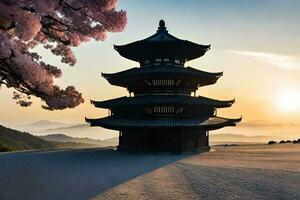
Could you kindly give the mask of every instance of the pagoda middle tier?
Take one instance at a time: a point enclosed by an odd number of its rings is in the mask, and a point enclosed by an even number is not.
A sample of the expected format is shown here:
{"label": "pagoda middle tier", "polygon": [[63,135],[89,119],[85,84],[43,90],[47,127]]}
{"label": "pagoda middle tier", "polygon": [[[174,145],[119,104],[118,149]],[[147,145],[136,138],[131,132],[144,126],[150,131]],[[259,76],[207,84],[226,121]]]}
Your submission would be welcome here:
{"label": "pagoda middle tier", "polygon": [[126,70],[116,73],[109,74],[107,73],[102,73],[102,76],[107,79],[110,84],[118,86],[127,88],[129,92],[134,92],[135,94],[152,93],[174,93],[191,94],[191,92],[195,92],[199,87],[215,84],[219,78],[223,75],[223,72],[212,73],[199,70],[191,67],[178,66],[163,64],[157,66],[137,67]]}
{"label": "pagoda middle tier", "polygon": [[[105,108],[110,109],[112,115],[116,115],[126,117],[134,116],[139,117],[159,116],[174,117],[189,117],[208,116],[208,117],[216,115],[216,108],[224,108],[229,107],[233,104],[235,100],[231,100],[225,101],[216,100],[204,97],[195,97],[184,95],[140,95],[142,96],[127,97],[123,97],[109,100],[105,101],[91,101],[92,104],[99,108]],[[126,112],[130,110],[132,112]]]}
{"label": "pagoda middle tier", "polygon": [[229,107],[235,102],[234,98],[233,100],[217,100],[201,96],[195,97],[183,95],[144,95],[140,96],[128,97],[126,96],[117,98],[104,101],[91,101],[92,104],[99,108],[107,108],[124,107],[139,106],[158,105],[156,104],[165,105],[183,105],[200,106],[207,107],[222,108]]}
{"label": "pagoda middle tier", "polygon": [[[184,95],[138,95],[140,96],[128,97],[124,97],[103,101],[90,101],[94,106],[100,108],[105,108],[110,110],[110,116],[102,119],[86,119],[93,126],[101,125],[100,126],[118,130],[124,128],[147,126],[160,127],[167,127],[187,126],[194,126],[203,129],[212,130],[227,126],[233,126],[235,122],[240,119],[231,119],[221,118],[216,116],[217,113],[216,108],[223,108],[230,107],[236,100],[226,100],[224,101],[212,99],[200,96],[195,97]],[[147,122],[147,125],[138,125],[139,121]]]}

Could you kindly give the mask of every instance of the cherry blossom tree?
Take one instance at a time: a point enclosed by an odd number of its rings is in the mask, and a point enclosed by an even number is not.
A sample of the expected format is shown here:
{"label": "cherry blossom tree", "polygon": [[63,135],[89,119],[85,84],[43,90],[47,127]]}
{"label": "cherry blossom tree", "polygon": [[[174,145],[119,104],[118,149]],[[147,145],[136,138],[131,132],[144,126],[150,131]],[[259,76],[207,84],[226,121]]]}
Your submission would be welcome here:
{"label": "cherry blossom tree", "polygon": [[89,41],[90,39],[101,40],[105,39],[107,32],[119,32],[123,30],[126,24],[127,20],[125,11],[116,11],[116,0],[0,0],[0,88],[2,84],[9,88],[14,88],[13,98],[22,106],[31,106],[30,96],[36,96],[45,102],[44,109],[52,110],[69,108],[73,108],[84,102],[82,94],[77,91],[73,85],[63,89],[54,84],[54,79],[62,76],[61,70],[56,66],[45,63],[40,55],[34,51],[34,47],[41,45],[55,55],[61,57],[61,62],[72,66],[76,63],[76,59],[72,51],[71,47],[77,47],[80,43]]}

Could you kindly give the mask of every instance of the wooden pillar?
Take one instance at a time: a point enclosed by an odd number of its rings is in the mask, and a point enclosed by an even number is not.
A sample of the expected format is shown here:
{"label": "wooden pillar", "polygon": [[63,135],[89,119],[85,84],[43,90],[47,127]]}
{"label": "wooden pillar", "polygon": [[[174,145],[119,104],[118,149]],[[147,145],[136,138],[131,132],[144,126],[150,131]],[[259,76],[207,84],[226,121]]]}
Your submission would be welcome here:
{"label": "wooden pillar", "polygon": [[150,139],[152,138],[149,138],[148,129],[146,128],[144,128],[144,132],[143,135],[144,135],[142,143],[143,143],[145,149],[146,147],[146,149],[152,146],[151,145]]}
{"label": "wooden pillar", "polygon": [[181,151],[184,151],[184,138],[183,133],[183,129],[181,126],[180,130],[180,134],[181,146]]}
{"label": "wooden pillar", "polygon": [[199,147],[199,133],[197,131],[196,138],[196,142],[195,146],[196,148]]}
{"label": "wooden pillar", "polygon": [[206,131],[206,145],[209,146],[209,131]]}

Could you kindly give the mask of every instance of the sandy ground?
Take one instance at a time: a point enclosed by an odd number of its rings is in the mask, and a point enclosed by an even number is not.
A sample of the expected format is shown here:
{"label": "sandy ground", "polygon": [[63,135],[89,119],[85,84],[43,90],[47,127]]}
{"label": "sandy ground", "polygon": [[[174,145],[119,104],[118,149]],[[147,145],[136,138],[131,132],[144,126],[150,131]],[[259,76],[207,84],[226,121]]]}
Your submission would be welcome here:
{"label": "sandy ground", "polygon": [[120,185],[94,198],[98,200],[123,199],[166,199],[170,200],[185,199],[189,200],[196,199],[269,199],[273,200],[278,199],[300,199],[300,145],[286,144],[281,145],[258,145],[231,147],[214,147],[211,152],[200,154],[183,159],[173,164],[156,170]]}
{"label": "sandy ground", "polygon": [[211,152],[194,155],[170,155],[132,154],[116,152],[111,149],[95,149],[48,151],[38,151],[15,153],[0,153],[0,199],[88,199],[100,199],[104,200],[121,199],[225,199],[300,199],[300,144],[279,144],[277,145],[258,145],[223,147],[214,147]]}

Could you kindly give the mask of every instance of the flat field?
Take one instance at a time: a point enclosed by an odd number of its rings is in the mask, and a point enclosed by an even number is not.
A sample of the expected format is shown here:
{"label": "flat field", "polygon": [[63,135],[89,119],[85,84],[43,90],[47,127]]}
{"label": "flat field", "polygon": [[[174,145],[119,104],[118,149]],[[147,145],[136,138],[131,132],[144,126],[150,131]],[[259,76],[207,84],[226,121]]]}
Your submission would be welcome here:
{"label": "flat field", "polygon": [[210,152],[197,154],[151,154],[118,152],[110,148],[71,149],[67,150],[43,151],[32,151],[0,154],[0,199],[8,200],[13,199],[82,199],[100,199],[104,200],[119,199],[197,199],[300,199],[300,144],[277,144],[269,145],[215,146]]}

